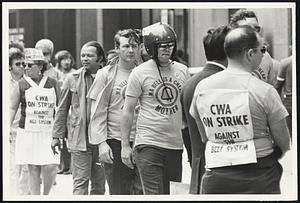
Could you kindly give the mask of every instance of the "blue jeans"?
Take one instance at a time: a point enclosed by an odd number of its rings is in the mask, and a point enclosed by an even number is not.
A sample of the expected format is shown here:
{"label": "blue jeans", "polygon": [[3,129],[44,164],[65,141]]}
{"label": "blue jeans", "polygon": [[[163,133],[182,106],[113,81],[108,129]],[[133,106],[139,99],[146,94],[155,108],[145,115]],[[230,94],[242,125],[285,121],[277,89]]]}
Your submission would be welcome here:
{"label": "blue jeans", "polygon": [[141,179],[144,195],[161,194],[170,194],[170,181],[181,182],[182,174],[182,154],[183,150],[178,150],[166,149],[155,146],[149,145],[137,145],[134,150],[134,157]]}
{"label": "blue jeans", "polygon": [[124,164],[121,159],[121,141],[114,139],[108,139],[107,142],[108,144],[112,150],[114,159],[113,160],[113,164],[106,163],[104,164],[105,168],[105,175],[108,182],[110,195],[129,195],[131,194],[142,195],[143,193],[141,184],[137,168],[131,169]]}
{"label": "blue jeans", "polygon": [[90,195],[103,195],[105,192],[105,179],[104,168],[95,163],[100,161],[98,161],[98,145],[87,144],[87,151],[83,151],[73,150],[71,151],[71,155],[73,163],[72,176],[73,174],[73,195],[88,195],[89,180],[91,180],[91,188]]}

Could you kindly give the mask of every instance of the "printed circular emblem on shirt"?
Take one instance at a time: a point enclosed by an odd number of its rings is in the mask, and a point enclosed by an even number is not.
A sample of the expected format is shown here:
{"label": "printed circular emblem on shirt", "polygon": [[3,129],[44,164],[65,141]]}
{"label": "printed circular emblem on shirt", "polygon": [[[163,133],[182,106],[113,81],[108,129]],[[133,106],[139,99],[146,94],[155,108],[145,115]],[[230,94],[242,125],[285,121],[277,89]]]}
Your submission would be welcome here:
{"label": "printed circular emblem on shirt", "polygon": [[176,102],[179,94],[178,90],[175,85],[167,82],[166,81],[164,86],[162,82],[160,85],[158,85],[155,91],[155,96],[157,100],[162,106],[166,107],[173,106]]}

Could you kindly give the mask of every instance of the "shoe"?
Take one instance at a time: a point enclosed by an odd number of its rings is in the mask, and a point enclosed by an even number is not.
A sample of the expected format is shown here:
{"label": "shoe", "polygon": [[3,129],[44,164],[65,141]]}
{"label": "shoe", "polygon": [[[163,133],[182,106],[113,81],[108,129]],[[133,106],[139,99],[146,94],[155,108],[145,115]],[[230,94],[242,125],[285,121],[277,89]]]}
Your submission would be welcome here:
{"label": "shoe", "polygon": [[62,174],[67,175],[71,174],[73,173],[69,170],[66,171]]}
{"label": "shoe", "polygon": [[60,169],[62,170],[58,170],[57,173],[58,174],[62,174],[66,171],[64,170]]}

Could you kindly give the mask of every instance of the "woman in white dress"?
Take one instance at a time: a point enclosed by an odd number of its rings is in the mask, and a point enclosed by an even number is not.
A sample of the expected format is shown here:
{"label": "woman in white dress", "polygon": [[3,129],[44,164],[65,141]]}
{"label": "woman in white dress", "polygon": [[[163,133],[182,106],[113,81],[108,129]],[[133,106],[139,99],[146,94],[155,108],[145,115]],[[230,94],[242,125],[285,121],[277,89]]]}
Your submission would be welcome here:
{"label": "woman in white dress", "polygon": [[13,92],[15,100],[12,101],[10,119],[11,123],[15,116],[15,114],[20,103],[21,103],[21,117],[19,121],[19,126],[17,131],[15,159],[17,164],[28,164],[29,173],[30,191],[31,195],[41,195],[40,177],[42,174],[43,182],[43,194],[48,195],[55,180],[57,166],[60,162],[59,158],[59,154],[53,154],[50,146],[52,139],[51,134],[55,111],[59,96],[60,90],[56,80],[43,75],[43,74],[46,69],[44,57],[40,50],[32,48],[24,49],[25,57],[25,73],[22,79],[19,80],[17,89]]}

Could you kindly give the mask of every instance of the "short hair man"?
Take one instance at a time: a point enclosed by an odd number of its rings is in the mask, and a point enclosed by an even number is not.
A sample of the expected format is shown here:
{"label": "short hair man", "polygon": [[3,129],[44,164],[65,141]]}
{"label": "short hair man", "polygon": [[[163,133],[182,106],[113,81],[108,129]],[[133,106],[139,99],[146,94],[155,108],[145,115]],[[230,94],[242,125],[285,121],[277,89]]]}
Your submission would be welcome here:
{"label": "short hair man", "polygon": [[[122,161],[131,168],[135,162],[140,174],[144,194],[170,194],[169,181],[175,181],[180,182],[182,174],[182,160],[183,142],[181,134],[182,118],[182,112],[180,100],[180,94],[183,86],[189,75],[187,67],[184,65],[174,61],[174,55],[176,51],[176,43],[177,37],[173,28],[166,24],[160,23],[156,23],[143,29],[143,34],[145,46],[148,53],[152,59],[139,65],[138,67],[134,69],[129,77],[126,92],[125,102],[121,119],[122,149]],[[134,149],[134,160],[132,156],[132,150],[129,142],[130,132],[133,126],[134,111],[139,100],[140,107],[136,129],[137,129]]]}
{"label": "short hair man", "polygon": [[[275,64],[280,63],[274,59],[270,56],[268,52],[266,52],[261,62],[256,70],[254,70],[252,74],[258,78],[272,85],[274,85],[274,84],[276,80],[276,74],[277,70],[275,70]],[[260,34],[262,29],[259,23],[258,19],[256,15],[253,11],[244,9],[241,9],[234,13],[231,17],[229,25],[235,28],[239,26],[248,25],[252,27]]]}
{"label": "short hair man", "polygon": [[231,30],[226,36],[224,45],[226,54],[228,59],[228,68],[201,81],[197,85],[190,110],[190,114],[194,117],[197,123],[202,140],[206,144],[205,153],[205,163],[206,170],[202,178],[200,194],[280,194],[280,181],[282,174],[282,168],[278,160],[290,147],[290,140],[285,118],[288,114],[280,99],[280,98],[274,87],[258,79],[251,74],[260,64],[266,49],[260,36],[255,30],[248,26],[244,26]]}
{"label": "short hair man", "polygon": [[[118,57],[114,61],[97,72],[96,78],[89,92],[87,97],[91,99],[92,110],[90,127],[92,140],[92,143],[99,145],[99,158],[100,162],[104,163],[106,177],[108,181],[110,195],[115,195],[120,194],[124,195],[135,194],[142,194],[139,177],[137,174],[137,169],[132,169],[123,164],[121,158],[121,140],[120,121],[124,100],[123,95],[125,91],[129,75],[136,66],[136,62],[139,52],[139,38],[135,31],[131,29],[124,29],[117,32],[114,38],[115,40],[115,47]],[[130,135],[130,143],[132,146],[135,136],[135,128],[132,128]]]}
{"label": "short hair man", "polygon": [[[21,108],[19,108],[17,112],[14,120],[10,128],[10,168],[11,174],[10,178],[12,184],[10,190],[13,194],[17,194],[24,195],[30,194],[29,187],[28,169],[27,165],[15,165],[15,146],[18,124],[20,119],[21,113]],[[15,44],[10,44],[9,55],[9,60],[10,82],[10,93],[18,91],[18,81],[23,77],[25,65],[24,60],[25,57],[23,51],[24,48],[18,44],[15,47]],[[15,100],[14,94],[10,94],[10,102]]]}
{"label": "short hair man", "polygon": [[290,135],[292,139],[292,97],[293,93],[292,88],[292,73],[293,65],[292,60],[293,62],[293,57],[292,55],[286,58],[285,58],[280,61],[281,65],[281,67],[279,70],[276,82],[274,86],[280,95],[282,95],[282,99],[283,103],[287,110],[289,114],[289,115],[286,119],[290,134]]}
{"label": "short hair man", "polygon": [[48,39],[41,39],[35,44],[35,48],[41,50],[45,58],[45,60],[47,64],[47,68],[45,72],[44,73],[45,76],[48,76],[58,81],[60,81],[62,77],[61,73],[53,67],[52,62],[51,64],[51,60],[53,53],[54,49],[54,45],[52,41]]}
{"label": "short hair man", "polygon": [[73,165],[73,169],[72,173],[73,177],[73,194],[78,195],[88,195],[89,181],[91,179],[91,195],[105,194],[105,181],[104,170],[101,166],[97,165],[98,161],[98,146],[91,144],[91,137],[88,132],[88,128],[90,120],[90,101],[86,97],[97,71],[101,68],[101,63],[106,62],[104,50],[98,42],[94,41],[90,41],[83,45],[81,49],[80,57],[83,67],[68,75],[64,81],[62,87],[61,95],[57,111],[53,128],[53,140],[51,146],[54,153],[55,153],[55,147],[60,145],[60,139],[65,138],[66,134],[67,119],[70,107],[71,107],[71,117],[70,115],[71,131],[69,141]]}
{"label": "short hair man", "polygon": [[227,58],[224,49],[224,41],[226,36],[230,29],[228,26],[222,26],[215,29],[209,29],[207,33],[203,38],[203,43],[206,57],[207,61],[205,66],[203,70],[190,78],[186,83],[183,89],[182,94],[182,98],[185,116],[187,121],[191,142],[192,156],[192,173],[190,187],[190,194],[199,194],[200,190],[200,185],[202,176],[204,173],[204,163],[205,165],[204,152],[205,146],[202,142],[196,123],[194,119],[189,113],[190,108],[196,86],[201,80],[225,69],[227,65]]}

